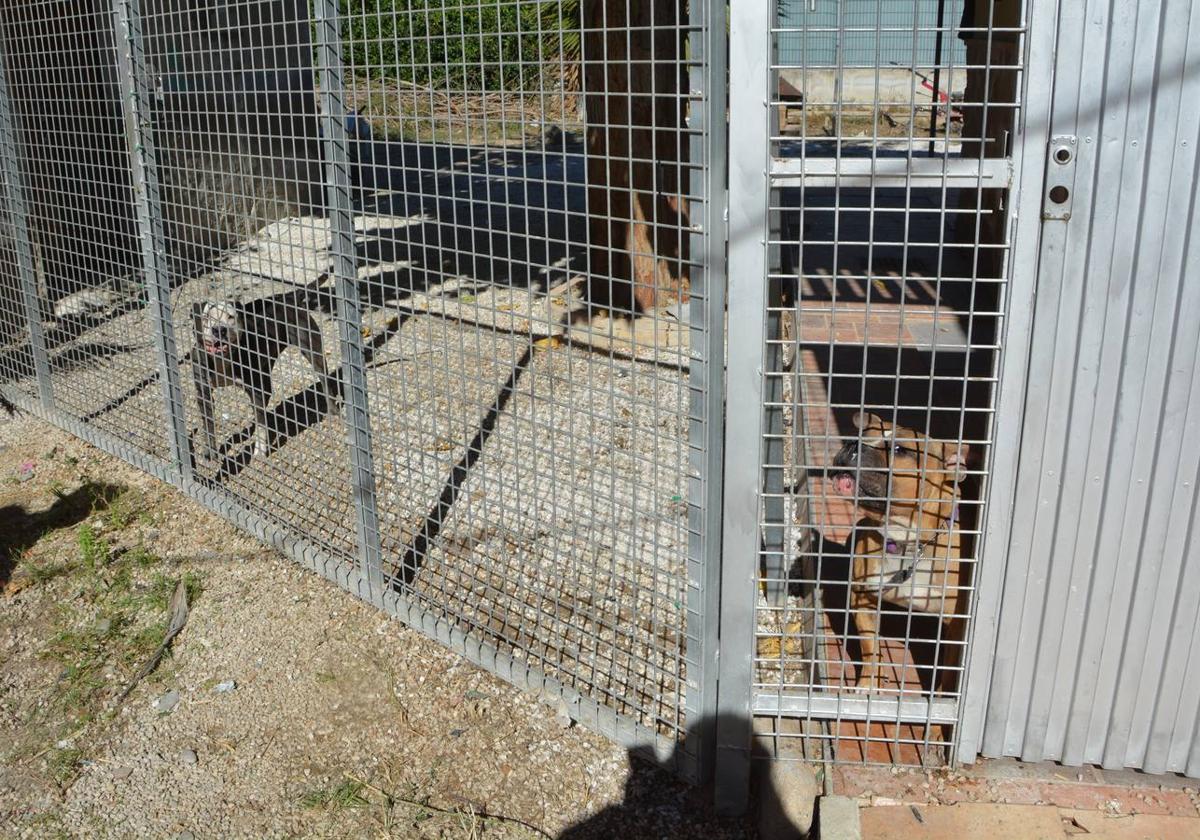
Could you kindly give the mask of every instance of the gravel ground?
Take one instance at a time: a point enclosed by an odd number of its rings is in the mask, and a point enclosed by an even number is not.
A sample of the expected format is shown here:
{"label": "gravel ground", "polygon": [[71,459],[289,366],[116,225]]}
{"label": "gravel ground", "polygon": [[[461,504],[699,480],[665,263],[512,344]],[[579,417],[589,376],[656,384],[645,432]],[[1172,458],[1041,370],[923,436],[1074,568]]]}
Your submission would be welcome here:
{"label": "gravel ground", "polygon": [[[262,546],[168,487],[37,420],[0,421],[0,550],[0,585],[0,836],[83,836],[114,837],[546,837],[742,837],[748,833],[743,822],[718,822],[707,815],[704,797],[656,769],[633,762],[619,747],[578,727],[563,728],[553,709],[482,671]],[[133,596],[185,575],[198,585],[188,620],[163,663],[121,703],[117,697],[137,666],[106,653],[128,633],[166,618],[162,612],[133,617],[127,631],[104,625],[103,606],[121,586]],[[52,653],[70,644],[102,664],[87,703],[65,693],[73,678],[70,663]],[[104,558],[91,566],[77,561],[93,537],[106,541]],[[168,714],[154,706],[172,691],[180,698]],[[81,486],[101,499],[79,504]]]}

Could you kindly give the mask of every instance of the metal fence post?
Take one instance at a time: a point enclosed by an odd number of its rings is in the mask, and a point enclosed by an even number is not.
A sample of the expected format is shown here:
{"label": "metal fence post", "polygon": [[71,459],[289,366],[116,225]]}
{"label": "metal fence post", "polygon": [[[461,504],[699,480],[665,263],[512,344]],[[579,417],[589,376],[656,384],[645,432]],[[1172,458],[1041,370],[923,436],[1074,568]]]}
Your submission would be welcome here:
{"label": "metal fence post", "polygon": [[692,101],[689,126],[692,130],[689,157],[693,165],[690,194],[703,199],[703,213],[693,230],[690,244],[693,257],[690,304],[691,332],[689,464],[690,470],[690,516],[697,518],[690,531],[688,587],[688,690],[685,698],[689,737],[699,743],[696,771],[697,781],[706,782],[711,776],[715,756],[713,748],[717,709],[717,654],[719,638],[724,411],[725,300],[726,122],[725,0],[691,3],[692,48],[689,84]]}
{"label": "metal fence post", "polygon": [[193,464],[183,405],[178,356],[174,333],[170,285],[152,118],[150,112],[153,90],[145,60],[140,0],[114,0],[113,15],[118,74],[136,210],[142,248],[142,268],[159,355],[159,379],[163,396],[171,458],[181,483],[192,480]]}
{"label": "metal fence post", "polygon": [[[1006,290],[1001,308],[1005,318],[1002,353],[995,371],[998,381],[995,413],[991,426],[987,487],[988,502],[980,531],[973,611],[960,707],[955,763],[972,763],[984,745],[983,738],[988,719],[1000,611],[1017,495],[1017,474],[1021,451],[1037,278],[1041,248],[1043,188],[1054,94],[1053,85],[1029,85],[1023,95],[1023,113],[1013,145],[1015,184],[1010,200],[1013,210],[1009,223],[1013,242]],[[1059,2],[1046,2],[1024,12],[1028,43],[1024,69],[1028,78],[1052,77],[1054,72]]]}
{"label": "metal fence post", "polygon": [[342,357],[344,412],[352,469],[352,481],[357,517],[360,568],[371,594],[381,593],[383,586],[380,541],[365,365],[361,328],[361,309],[357,281],[357,262],[346,128],[346,113],[338,6],[336,0],[317,0],[315,8],[322,113],[323,147],[326,169],[326,211],[331,233],[330,248],[336,285],[337,317]]}
{"label": "metal fence post", "polygon": [[763,370],[766,306],[768,115],[767,86],[772,3],[747,3],[730,5],[730,87],[728,367],[721,603],[716,786],[716,808],[725,813],[743,812],[748,798],[751,755],[751,705],[754,671],[756,586],[760,538],[758,525],[761,482],[764,381]]}
{"label": "metal fence post", "polygon": [[[0,52],[0,163],[3,167],[4,197],[11,220],[24,310],[30,333],[31,349],[41,405],[48,410],[53,409],[54,403],[50,369],[37,290],[37,284],[23,178],[20,171],[18,133],[15,113],[12,107],[7,84],[7,70],[3,52]],[[0,41],[0,46],[8,46]]]}

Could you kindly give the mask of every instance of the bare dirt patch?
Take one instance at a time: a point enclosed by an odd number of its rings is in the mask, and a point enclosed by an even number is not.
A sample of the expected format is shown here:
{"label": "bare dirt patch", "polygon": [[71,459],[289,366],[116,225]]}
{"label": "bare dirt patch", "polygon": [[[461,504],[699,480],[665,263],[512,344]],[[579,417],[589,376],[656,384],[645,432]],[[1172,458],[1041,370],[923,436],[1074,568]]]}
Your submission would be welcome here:
{"label": "bare dirt patch", "polygon": [[[717,822],[707,815],[704,796],[655,769],[631,762],[624,750],[587,731],[556,723],[554,709],[489,675],[255,542],[175,491],[39,421],[21,417],[0,427],[0,835],[23,837],[557,837],[742,837],[745,824]],[[116,699],[165,631],[168,597],[177,580],[186,579],[193,596],[189,618],[164,662],[121,703]]]}

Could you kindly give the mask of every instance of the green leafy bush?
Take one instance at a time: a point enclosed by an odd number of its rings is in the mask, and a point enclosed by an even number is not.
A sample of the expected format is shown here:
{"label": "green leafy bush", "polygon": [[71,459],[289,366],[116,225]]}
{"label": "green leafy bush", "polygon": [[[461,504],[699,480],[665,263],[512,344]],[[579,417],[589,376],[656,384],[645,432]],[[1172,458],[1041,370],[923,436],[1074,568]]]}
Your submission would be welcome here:
{"label": "green leafy bush", "polygon": [[579,59],[579,0],[404,0],[343,0],[341,11],[346,59],[353,73],[393,78],[444,92],[460,91],[469,93],[520,92],[539,90],[548,74],[560,75],[560,61],[568,65]]}

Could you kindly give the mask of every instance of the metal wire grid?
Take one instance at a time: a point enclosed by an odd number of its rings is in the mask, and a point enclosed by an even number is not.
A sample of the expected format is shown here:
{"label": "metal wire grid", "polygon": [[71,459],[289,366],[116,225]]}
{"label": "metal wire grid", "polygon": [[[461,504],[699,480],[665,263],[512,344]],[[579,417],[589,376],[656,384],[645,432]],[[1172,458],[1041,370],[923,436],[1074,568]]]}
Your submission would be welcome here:
{"label": "metal wire grid", "polygon": [[[689,348],[687,306],[643,316],[612,287],[617,279],[594,267],[588,228],[592,168],[662,165],[648,149],[590,159],[582,135],[585,96],[595,106],[598,92],[584,90],[564,54],[566,41],[580,43],[583,63],[615,60],[592,56],[610,36],[645,43],[643,62],[652,73],[679,55],[656,55],[661,31],[679,39],[691,29],[688,21],[647,18],[641,32],[627,20],[588,19],[570,30],[545,26],[562,10],[558,4],[437,4],[388,13],[362,11],[352,16],[354,30],[380,34],[357,45],[347,66],[346,102],[366,123],[400,140],[400,148],[372,145],[369,155],[390,154],[388,166],[371,166],[361,222],[378,233],[378,252],[366,278],[384,341],[367,377],[376,424],[373,435],[384,577],[398,591],[674,743],[683,739],[687,643]],[[389,50],[429,58],[412,66],[413,83],[399,85],[373,57]],[[481,60],[454,54],[445,31],[464,31],[479,39]],[[675,174],[679,198],[699,211],[705,199],[685,172]],[[585,321],[598,280],[617,318],[597,314]],[[602,96],[605,114],[586,114],[589,128],[615,130],[604,116],[616,93]],[[686,89],[664,88],[646,96],[684,106]],[[687,128],[650,125],[652,131],[673,130],[678,145],[688,142]],[[610,206],[635,199],[608,187]],[[668,234],[687,239],[690,232],[681,219]],[[682,254],[670,270],[679,275],[688,261]],[[627,58],[623,72],[636,72],[639,63]]]}
{"label": "metal wire grid", "polygon": [[[798,62],[772,64],[772,78],[790,75],[793,87],[819,92],[803,99],[805,118],[788,125],[785,97],[773,98],[771,223],[764,369],[763,488],[758,520],[762,535],[753,707],[774,718],[767,751],[776,757],[879,763],[935,764],[951,758],[970,620],[979,509],[986,495],[986,469],[1009,243],[995,164],[983,156],[1003,155],[1018,106],[1020,21],[962,19],[962,5],[938,27],[909,5],[879,2],[870,26],[857,26],[847,17],[854,4],[838,4],[835,26],[819,16],[809,32],[803,10],[774,35],[799,35]],[[953,528],[964,541],[957,581],[941,578],[931,614],[892,590],[855,585],[854,544],[879,525],[861,523],[863,466],[850,466],[856,487],[852,500],[837,494],[830,479],[832,458],[846,440],[865,439],[849,421],[860,410],[914,431],[897,433],[895,443],[924,448],[924,435],[970,456],[967,476],[960,484]],[[929,505],[940,468],[927,459],[918,468],[922,493],[899,493],[891,483],[876,523],[904,517],[905,504]],[[839,40],[850,35],[873,42],[875,61],[849,65],[841,48],[810,61],[807,52],[822,36]],[[909,90],[897,94],[882,56],[902,32],[911,45]],[[876,625],[882,678],[873,689],[856,685],[864,667],[863,633]],[[943,49],[935,64],[923,45],[961,35],[967,48]],[[883,25],[903,7],[913,16],[907,27]],[[832,97],[822,99],[824,77],[833,74]],[[940,84],[921,101],[922,80]],[[865,590],[872,605],[855,604]],[[963,95],[940,99],[955,86]]]}
{"label": "metal wire grid", "polygon": [[[571,712],[626,743],[641,742],[694,775],[701,746],[683,736],[713,704],[715,675],[704,675],[705,645],[715,644],[715,600],[707,534],[714,511],[709,469],[720,455],[710,388],[719,395],[720,287],[705,270],[713,259],[713,116],[703,99],[714,38],[707,5],[604,12],[574,23],[562,5],[541,2],[433,3],[387,11],[357,3],[287,3],[233,3],[204,10],[120,0],[91,7],[50,35],[88,31],[58,67],[49,56],[57,44],[32,30],[59,12],[39,3],[6,32],[6,62],[28,74],[45,71],[52,89],[12,92],[12,115],[0,122],[6,146],[6,231],[20,232],[22,194],[39,233],[38,207],[71,208],[98,233],[119,224],[118,269],[41,233],[37,246],[81,267],[61,290],[41,291],[41,316],[62,323],[53,306],[77,292],[106,292],[74,329],[76,343],[128,339],[101,361],[54,348],[50,378],[4,357],[5,393],[53,385],[43,414],[181,486],[215,509],[511,680],[560,694]],[[242,388],[215,388],[216,454],[198,447],[204,423],[192,376],[212,322],[205,304],[236,305],[243,337],[315,318],[341,411],[322,396],[319,375],[293,347],[273,365],[268,423],[259,424]],[[19,145],[19,117],[88,96],[98,122],[58,126],[52,136],[82,157],[91,134],[114,141],[101,176],[114,179],[112,205],[98,205],[83,178],[77,196],[38,179],[34,144]],[[594,241],[592,189],[605,192],[601,222],[642,221],[649,239],[633,244],[660,256],[654,270],[691,280],[644,305],[644,275],[617,265],[626,242]],[[637,189],[604,176],[651,167],[657,199],[671,206],[639,217]],[[17,235],[0,268],[28,284]],[[645,69],[653,80],[641,94],[606,85]],[[604,83],[585,90],[578,68],[602,67]],[[602,131],[607,143],[585,150],[583,126]],[[275,358],[250,348],[245,364],[269,369]],[[6,294],[13,320],[39,325]],[[570,42],[580,43],[581,61],[568,58]],[[255,451],[263,426],[270,451]],[[34,183],[13,189],[25,171]]]}
{"label": "metal wire grid", "polygon": [[[42,405],[66,412],[160,459],[168,456],[163,407],[152,384],[156,376],[153,330],[145,312],[111,305],[118,297],[137,298],[142,290],[134,288],[130,270],[141,258],[130,215],[120,211],[132,203],[119,100],[115,99],[111,17],[91,6],[62,11],[46,26],[48,3],[35,3],[9,9],[4,24],[7,117],[6,207],[13,234],[14,278],[32,303],[23,311],[22,348],[7,354],[11,375],[21,378],[38,371]],[[94,317],[99,308],[109,308],[113,317],[100,324]],[[31,226],[39,232],[34,240],[26,237]],[[34,283],[33,267],[40,269],[40,283]],[[109,409],[122,405],[120,419]]]}

